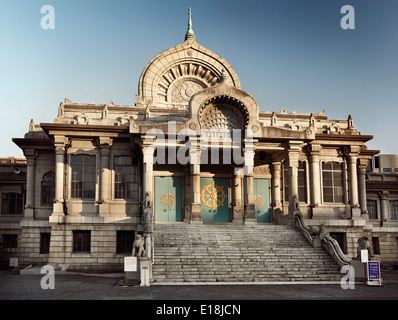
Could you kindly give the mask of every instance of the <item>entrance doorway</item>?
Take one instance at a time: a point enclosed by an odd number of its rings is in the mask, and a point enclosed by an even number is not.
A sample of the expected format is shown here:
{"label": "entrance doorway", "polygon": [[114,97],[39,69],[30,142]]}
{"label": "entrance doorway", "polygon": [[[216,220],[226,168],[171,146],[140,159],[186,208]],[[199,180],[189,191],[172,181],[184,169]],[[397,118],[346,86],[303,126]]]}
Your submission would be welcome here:
{"label": "entrance doorway", "polygon": [[257,222],[270,222],[270,196],[269,183],[269,179],[253,179],[253,194],[255,207],[255,211]]}
{"label": "entrance doorway", "polygon": [[201,210],[202,218],[203,222],[230,222],[230,179],[226,178],[216,178],[212,177],[210,178],[200,178],[200,188],[201,192],[200,196],[201,200]]}
{"label": "entrance doorway", "polygon": [[174,177],[156,176],[155,179],[155,221],[160,222],[182,222],[182,177]]}

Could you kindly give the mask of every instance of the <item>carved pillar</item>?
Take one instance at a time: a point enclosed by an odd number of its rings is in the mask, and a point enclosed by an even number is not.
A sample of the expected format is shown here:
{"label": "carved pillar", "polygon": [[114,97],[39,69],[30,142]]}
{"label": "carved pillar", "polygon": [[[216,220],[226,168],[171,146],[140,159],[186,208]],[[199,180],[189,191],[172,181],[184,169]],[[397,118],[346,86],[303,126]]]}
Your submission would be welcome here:
{"label": "carved pillar", "polygon": [[192,146],[191,144],[190,163],[190,171],[192,191],[192,197],[191,212],[190,223],[202,224],[201,206],[200,192],[200,146],[199,141],[193,139],[191,140]]}
{"label": "carved pillar", "polygon": [[144,208],[151,208],[153,207],[152,203],[153,199],[152,197],[153,185],[153,161],[154,149],[149,146],[143,146],[143,192]]}
{"label": "carved pillar", "polygon": [[281,202],[281,194],[280,190],[281,190],[280,186],[281,178],[281,162],[273,162],[272,165],[272,190],[271,194],[273,201],[272,200],[274,209],[281,208],[282,203]]}
{"label": "carved pillar", "polygon": [[352,207],[356,207],[359,205],[358,188],[357,166],[357,154],[350,154],[349,157],[350,178],[350,195],[351,205]]}
{"label": "carved pillar", "polygon": [[288,171],[290,188],[290,192],[291,194],[287,196],[290,202],[291,196],[295,195],[298,200],[298,160],[302,142],[300,141],[290,141],[290,143],[288,153]]}
{"label": "carved pillar", "polygon": [[359,203],[361,210],[362,216],[365,220],[369,220],[369,216],[367,208],[366,186],[366,168],[368,163],[368,159],[359,159],[358,174],[358,179],[359,199]]}
{"label": "carved pillar", "polygon": [[101,203],[99,209],[99,211],[101,216],[105,215],[106,216],[110,214],[109,202],[108,202],[111,198],[110,192],[111,188],[110,187],[111,183],[110,174],[110,148],[112,145],[112,139],[100,137],[99,139],[100,149],[100,155],[101,177],[101,188],[100,199]]}
{"label": "carved pillar", "polygon": [[27,169],[26,192],[26,202],[24,215],[24,219],[34,220],[34,212],[35,182],[36,160],[37,154],[34,149],[24,149],[24,153],[27,160]]}
{"label": "carved pillar", "polygon": [[235,175],[233,179],[234,204],[233,205],[233,222],[235,223],[242,224],[243,220],[243,215],[244,209],[243,211],[242,194],[242,186],[243,180],[241,175]]}
{"label": "carved pillar", "polygon": [[53,211],[52,215],[59,216],[64,216],[64,207],[65,203],[64,194],[64,184],[65,176],[64,178],[65,156],[65,137],[61,136],[54,136],[55,142],[55,177],[56,181],[55,186],[55,202],[53,206]]}
{"label": "carved pillar", "polygon": [[351,218],[354,219],[362,218],[361,215],[361,209],[359,208],[358,185],[357,164],[359,147],[351,147],[351,151],[348,156],[349,174],[350,197],[351,207]]}
{"label": "carved pillar", "polygon": [[244,154],[245,162],[245,167],[243,171],[241,171],[245,174],[246,184],[246,203],[244,221],[245,224],[253,224],[257,223],[256,215],[255,214],[254,195],[253,166],[253,161],[255,153],[252,147],[247,147],[249,148],[245,148]]}
{"label": "carved pillar", "polygon": [[388,220],[389,207],[388,206],[388,197],[389,193],[388,191],[384,191],[379,193],[380,200],[381,204],[381,218],[382,222],[384,222]]}
{"label": "carved pillar", "polygon": [[311,173],[310,177],[311,181],[311,201],[312,207],[317,207],[321,202],[321,192],[320,177],[320,173],[319,154],[321,150],[321,146],[319,145],[310,145],[310,159]]}

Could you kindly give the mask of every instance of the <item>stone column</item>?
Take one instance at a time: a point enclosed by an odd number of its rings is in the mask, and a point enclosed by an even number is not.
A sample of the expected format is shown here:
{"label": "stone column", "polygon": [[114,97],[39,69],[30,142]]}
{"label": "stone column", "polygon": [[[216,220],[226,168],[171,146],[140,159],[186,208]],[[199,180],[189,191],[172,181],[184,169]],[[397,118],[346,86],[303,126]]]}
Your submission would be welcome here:
{"label": "stone column", "polygon": [[365,177],[366,175],[366,167],[368,162],[369,161],[365,159],[361,159],[359,160],[358,173],[358,178],[359,198],[359,203],[361,210],[362,216],[365,220],[369,220],[369,216],[367,208],[366,186],[366,181]]}
{"label": "stone column", "polygon": [[54,136],[55,142],[55,177],[56,181],[55,186],[55,202],[53,206],[53,211],[52,216],[64,216],[64,207],[65,203],[64,194],[64,182],[65,176],[64,178],[65,156],[65,137],[61,136]]}
{"label": "stone column", "polygon": [[290,144],[288,152],[288,171],[290,188],[290,192],[291,194],[287,196],[290,203],[291,196],[296,196],[298,200],[298,160],[302,142],[300,141],[291,141]]}
{"label": "stone column", "polygon": [[389,192],[387,191],[383,191],[379,193],[379,194],[381,205],[381,218],[382,222],[384,222],[388,220],[389,207],[388,206],[388,198]]}
{"label": "stone column", "polygon": [[243,213],[244,213],[242,201],[242,184],[243,180],[241,175],[235,175],[233,179],[234,204],[233,205],[233,222],[238,224],[242,224],[243,222]]}
{"label": "stone column", "polygon": [[143,192],[144,208],[153,208],[153,199],[152,195],[153,189],[153,158],[154,150],[149,146],[143,146]]}
{"label": "stone column", "polygon": [[24,219],[34,220],[34,212],[35,182],[36,160],[36,154],[34,149],[25,149],[24,153],[27,160],[27,169],[26,192],[26,201],[24,215]]}
{"label": "stone column", "polygon": [[253,170],[254,164],[253,160],[255,156],[255,153],[252,147],[248,147],[244,152],[245,163],[245,167],[242,172],[245,174],[246,184],[246,201],[247,201],[245,209],[244,222],[246,224],[253,224],[257,223],[255,212],[254,197],[254,191]]}
{"label": "stone column", "polygon": [[101,188],[100,199],[101,203],[99,207],[99,211],[101,216],[107,216],[110,214],[109,201],[111,198],[110,192],[111,188],[110,187],[111,183],[110,174],[110,148],[112,144],[112,139],[100,137],[99,139],[100,145],[100,156],[101,178]]}
{"label": "stone column", "polygon": [[280,208],[281,208],[282,203],[281,202],[281,194],[280,190],[281,176],[281,162],[273,162],[272,165],[272,190],[271,195],[273,200],[271,205],[275,208],[273,209]]}
{"label": "stone column", "polygon": [[201,207],[200,192],[201,194],[200,185],[200,142],[193,139],[190,141],[192,142],[190,156],[190,171],[192,191],[192,197],[191,212],[190,223],[201,224],[202,222]]}
{"label": "stone column", "polygon": [[350,191],[351,213],[351,217],[352,219],[356,219],[361,218],[361,210],[359,207],[358,187],[357,164],[357,160],[358,158],[357,153],[350,153],[348,158],[349,166],[349,181]]}
{"label": "stone column", "polygon": [[350,154],[349,158],[350,178],[350,194],[351,206],[356,208],[359,204],[358,191],[358,187],[357,166],[357,155],[355,154]]}
{"label": "stone column", "polygon": [[311,198],[312,196],[311,204],[313,208],[317,207],[321,202],[321,195],[320,174],[319,153],[320,153],[321,147],[320,145],[310,145],[310,159],[311,173],[310,177],[311,181]]}

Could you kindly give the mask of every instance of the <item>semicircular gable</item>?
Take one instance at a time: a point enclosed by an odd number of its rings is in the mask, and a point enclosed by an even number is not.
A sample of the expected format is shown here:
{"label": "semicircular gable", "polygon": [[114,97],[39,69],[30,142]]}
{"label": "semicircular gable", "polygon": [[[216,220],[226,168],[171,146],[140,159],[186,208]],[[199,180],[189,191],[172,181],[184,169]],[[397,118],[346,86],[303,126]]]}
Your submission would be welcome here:
{"label": "semicircular gable", "polygon": [[143,71],[140,78],[139,85],[139,90],[136,100],[136,105],[152,105],[157,107],[180,108],[187,108],[189,100],[196,92],[215,85],[220,81],[222,69],[228,76],[227,84],[240,89],[240,82],[236,73],[227,61],[213,52],[201,46],[191,39],[183,43],[161,53],[151,60]]}

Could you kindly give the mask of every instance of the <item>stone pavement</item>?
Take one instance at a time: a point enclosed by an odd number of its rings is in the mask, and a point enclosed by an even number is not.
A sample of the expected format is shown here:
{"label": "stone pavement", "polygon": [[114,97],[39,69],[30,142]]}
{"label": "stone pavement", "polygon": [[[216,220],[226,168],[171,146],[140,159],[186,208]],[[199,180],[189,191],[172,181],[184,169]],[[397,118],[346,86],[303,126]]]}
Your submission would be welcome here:
{"label": "stone pavement", "polygon": [[320,283],[261,284],[215,285],[153,285],[149,287],[129,286],[123,286],[123,274],[98,274],[94,275],[78,273],[54,273],[55,289],[42,289],[40,283],[43,276],[39,274],[23,275],[8,272],[0,271],[0,300],[177,300],[287,300],[294,299],[307,300],[312,299],[325,300],[398,300],[398,271],[382,272],[383,283],[382,287],[371,287],[357,282],[354,289],[343,290],[339,283],[332,284],[319,282]]}
{"label": "stone pavement", "polygon": [[[220,318],[238,317],[246,318],[254,313],[259,314],[266,307],[274,307],[285,312],[298,312],[296,308],[290,307],[290,303],[296,303],[302,312],[311,310],[314,305],[314,299],[321,303],[338,300],[346,302],[345,315],[350,308],[357,316],[360,309],[364,315],[368,315],[368,301],[363,306],[359,306],[353,301],[390,300],[389,304],[383,306],[383,310],[394,307],[398,298],[398,271],[384,272],[382,276],[384,281],[382,287],[369,287],[362,283],[355,284],[355,289],[343,290],[339,284],[317,283],[268,284],[212,285],[153,285],[149,287],[129,286],[123,286],[123,274],[102,274],[93,275],[77,273],[54,273],[55,288],[43,290],[40,285],[43,275],[37,274],[20,275],[15,273],[0,271],[0,305],[4,311],[7,307],[18,311],[19,316],[23,313],[30,315],[32,308],[18,308],[22,300],[34,300],[33,304],[37,310],[51,306],[57,301],[62,308],[62,314],[76,315],[76,308],[66,308],[59,300],[70,300],[79,307],[79,316],[83,312],[89,316],[93,317],[93,312],[100,316],[105,312],[109,311],[110,305],[103,300],[113,300],[119,310],[144,310],[151,315],[148,319],[158,319],[162,316],[169,319],[180,318],[196,318],[205,319],[213,317]],[[88,300],[97,301],[103,301],[92,306]],[[10,305],[9,300],[16,300],[18,302]],[[123,302],[115,302],[115,300],[126,300]],[[48,305],[49,300],[54,301]],[[40,304],[40,299],[44,304]]]}

